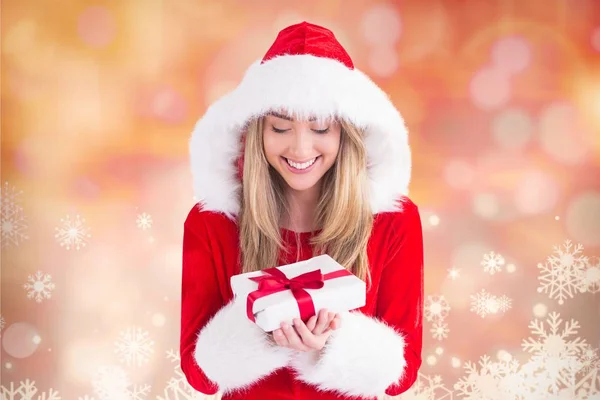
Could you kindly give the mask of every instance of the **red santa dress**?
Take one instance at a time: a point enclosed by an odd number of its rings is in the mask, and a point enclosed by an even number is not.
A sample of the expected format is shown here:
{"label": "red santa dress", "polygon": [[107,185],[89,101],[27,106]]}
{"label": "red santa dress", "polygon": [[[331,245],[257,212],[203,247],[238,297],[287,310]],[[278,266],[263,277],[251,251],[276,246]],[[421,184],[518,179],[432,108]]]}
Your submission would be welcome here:
{"label": "red santa dress", "polygon": [[[200,201],[190,211],[184,225],[180,354],[182,369],[191,387],[204,394],[223,393],[223,400],[285,399],[322,400],[351,398],[373,399],[382,394],[395,395],[405,392],[415,381],[421,364],[423,291],[423,247],[421,223],[418,208],[407,196],[411,162],[408,136],[402,117],[383,92],[355,66],[330,30],[304,22],[282,30],[264,58],[252,65],[237,88],[211,105],[196,125],[190,143],[195,195]],[[229,282],[231,276],[240,273],[238,215],[244,127],[248,120],[279,108],[298,116],[334,116],[346,119],[364,130],[368,156],[369,192],[374,224],[368,247],[368,256],[372,282],[367,292],[366,305],[359,310],[341,314],[341,327],[333,332],[321,353],[296,351],[275,345],[266,333],[246,317],[244,301],[234,301]],[[280,255],[279,266],[307,259],[313,255],[308,239],[319,231],[301,233],[297,243],[293,232],[281,228],[282,240],[293,251]]]}

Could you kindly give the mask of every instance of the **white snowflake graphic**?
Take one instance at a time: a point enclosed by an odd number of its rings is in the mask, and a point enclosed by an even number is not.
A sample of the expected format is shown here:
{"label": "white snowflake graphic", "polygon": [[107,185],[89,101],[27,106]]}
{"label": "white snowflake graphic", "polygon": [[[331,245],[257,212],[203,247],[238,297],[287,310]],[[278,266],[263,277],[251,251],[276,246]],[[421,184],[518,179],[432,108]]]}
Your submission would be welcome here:
{"label": "white snowflake graphic", "polygon": [[0,187],[1,210],[0,215],[1,243],[2,247],[8,247],[12,245],[17,246],[21,243],[29,238],[27,234],[26,218],[23,212],[19,197],[23,191],[18,191],[6,181],[3,186]]}
{"label": "white snowflake graphic", "polygon": [[38,389],[35,385],[35,381],[27,379],[25,381],[21,381],[16,386],[14,382],[10,382],[9,386],[1,385],[1,399],[4,400],[62,400],[58,392],[52,389],[47,392],[38,393]]}
{"label": "white snowflake graphic", "polygon": [[586,259],[585,268],[582,274],[582,287],[583,291],[595,294],[600,292],[600,257],[593,257],[587,261]]}
{"label": "white snowflake graphic", "polygon": [[560,305],[564,304],[564,300],[568,297],[572,299],[577,292],[583,292],[585,289],[583,285],[584,268],[588,262],[588,258],[582,254],[583,246],[579,244],[574,247],[569,239],[561,246],[554,246],[554,254],[548,257],[545,264],[538,263],[538,267],[541,271],[541,275],[537,278],[541,281],[541,285],[537,288],[539,293],[547,293],[551,299],[556,299]]}
{"label": "white snowflake graphic", "polygon": [[478,293],[470,296],[471,300],[471,306],[470,311],[474,312],[481,317],[484,318],[489,314],[496,314],[500,309],[500,303],[497,297],[491,294],[484,289],[480,289],[482,290]]}
{"label": "white snowflake graphic", "polygon": [[167,352],[167,357],[174,365],[174,375],[167,383],[162,395],[157,395],[157,400],[217,400],[221,398],[220,394],[214,395],[215,396],[204,395],[198,392],[190,386],[180,367],[180,358],[179,353],[171,350]]}
{"label": "white snowflake graphic", "polygon": [[85,219],[78,215],[72,220],[70,216],[67,215],[63,220],[61,217],[61,226],[56,228],[56,232],[55,236],[61,247],[65,247],[68,251],[72,248],[79,250],[87,245],[87,241],[91,236],[87,227],[85,227]]}
{"label": "white snowflake graphic", "polygon": [[598,349],[588,348],[582,355],[580,360],[582,364],[581,372],[588,373],[593,371],[600,372],[600,357],[598,353]]}
{"label": "white snowflake graphic", "polygon": [[550,386],[553,392],[558,391],[558,384],[565,379],[565,371],[572,375],[575,372],[579,371],[583,365],[579,358],[590,348],[585,340],[578,337],[570,338],[572,336],[576,335],[580,327],[579,322],[572,319],[565,323],[561,330],[563,323],[559,313],[551,312],[546,320],[549,330],[547,331],[544,323],[536,319],[532,321],[529,325],[532,335],[538,339],[530,338],[523,340],[522,346],[523,350],[533,354],[530,360],[530,364],[543,369],[546,380],[553,382]]}
{"label": "white snowflake graphic", "polygon": [[444,320],[447,316],[450,310],[450,306],[443,295],[438,296],[434,295],[434,296],[428,295],[424,307],[424,315],[427,321],[431,322]]}
{"label": "white snowflake graphic", "polygon": [[489,253],[484,255],[481,265],[484,267],[484,272],[488,272],[490,275],[494,275],[496,272],[500,272],[502,267],[505,263],[504,258],[500,254],[496,254],[496,253],[492,251]]}
{"label": "white snowflake graphic", "polygon": [[403,400],[452,400],[453,396],[452,391],[446,388],[442,382],[442,378],[438,375],[431,377],[419,373],[417,379],[411,388],[400,396],[399,398]]}
{"label": "white snowflake graphic", "polygon": [[41,303],[45,299],[51,299],[51,293],[55,288],[55,284],[51,280],[51,276],[40,271],[39,271],[34,275],[28,275],[28,283],[24,283],[24,289],[28,291],[27,297],[30,299],[34,298],[37,303]]}
{"label": "white snowflake graphic", "polygon": [[462,378],[454,385],[454,389],[466,399],[474,400],[487,399],[491,400],[518,399],[524,399],[524,396],[527,391],[523,381],[519,381],[519,363],[515,360],[505,360],[497,362],[491,362],[489,356],[485,355],[480,358],[478,365],[470,362],[465,363],[464,368],[467,374],[467,378]]}
{"label": "white snowflake graphic", "polygon": [[154,342],[149,337],[149,333],[139,328],[132,327],[134,328],[128,328],[120,333],[118,341],[115,343],[116,347],[115,351],[120,357],[120,361],[126,363],[128,367],[135,366],[139,367],[141,366],[149,361],[149,356],[155,351],[153,350]]}
{"label": "white snowflake graphic", "polygon": [[0,332],[2,331],[5,325],[5,320],[3,316],[0,316]]}
{"label": "white snowflake graphic", "polygon": [[149,214],[145,213],[144,213],[137,215],[136,223],[139,229],[145,230],[151,228],[153,222],[152,218]]}
{"label": "white snowflake graphic", "polygon": [[512,306],[512,299],[511,299],[505,295],[503,295],[497,299],[498,303],[498,308],[499,306],[500,311],[505,312],[509,310]]}
{"label": "white snowflake graphic", "polygon": [[449,330],[448,326],[445,322],[441,321],[437,321],[435,322],[434,322],[432,327],[430,330],[431,333],[433,338],[441,341],[442,340],[448,337]]}

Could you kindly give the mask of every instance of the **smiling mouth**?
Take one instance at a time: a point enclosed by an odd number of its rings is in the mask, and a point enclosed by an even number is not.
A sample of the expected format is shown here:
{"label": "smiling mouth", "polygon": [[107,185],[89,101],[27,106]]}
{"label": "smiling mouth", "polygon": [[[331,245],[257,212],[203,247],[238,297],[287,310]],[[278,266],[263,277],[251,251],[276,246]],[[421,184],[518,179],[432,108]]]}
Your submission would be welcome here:
{"label": "smiling mouth", "polygon": [[304,170],[310,168],[317,160],[320,156],[318,156],[314,158],[301,163],[295,162],[285,157],[281,157],[287,162],[287,164],[294,168],[298,170]]}

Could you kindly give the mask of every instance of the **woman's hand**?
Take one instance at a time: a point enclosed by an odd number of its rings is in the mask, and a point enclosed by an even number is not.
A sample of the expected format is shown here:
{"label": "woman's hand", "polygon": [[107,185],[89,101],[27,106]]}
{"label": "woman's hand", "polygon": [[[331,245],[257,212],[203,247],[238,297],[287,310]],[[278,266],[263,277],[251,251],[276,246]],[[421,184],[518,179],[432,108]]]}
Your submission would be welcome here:
{"label": "woman's hand", "polygon": [[324,346],[332,331],[339,328],[340,324],[340,319],[339,315],[329,312],[323,308],[317,315],[310,318],[306,324],[298,318],[293,321],[293,327],[285,322],[281,324],[281,329],[278,329],[273,332],[273,338],[278,345],[300,351],[304,351],[321,350]]}

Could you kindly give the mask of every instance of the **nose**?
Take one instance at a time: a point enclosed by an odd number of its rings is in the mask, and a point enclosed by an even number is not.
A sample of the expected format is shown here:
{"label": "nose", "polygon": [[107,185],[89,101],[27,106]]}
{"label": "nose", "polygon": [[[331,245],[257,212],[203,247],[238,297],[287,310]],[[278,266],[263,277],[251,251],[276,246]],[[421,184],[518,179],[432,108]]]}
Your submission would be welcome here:
{"label": "nose", "polygon": [[312,154],[313,145],[312,140],[312,136],[308,129],[300,128],[294,131],[293,140],[290,149],[293,156],[299,159],[305,158]]}

